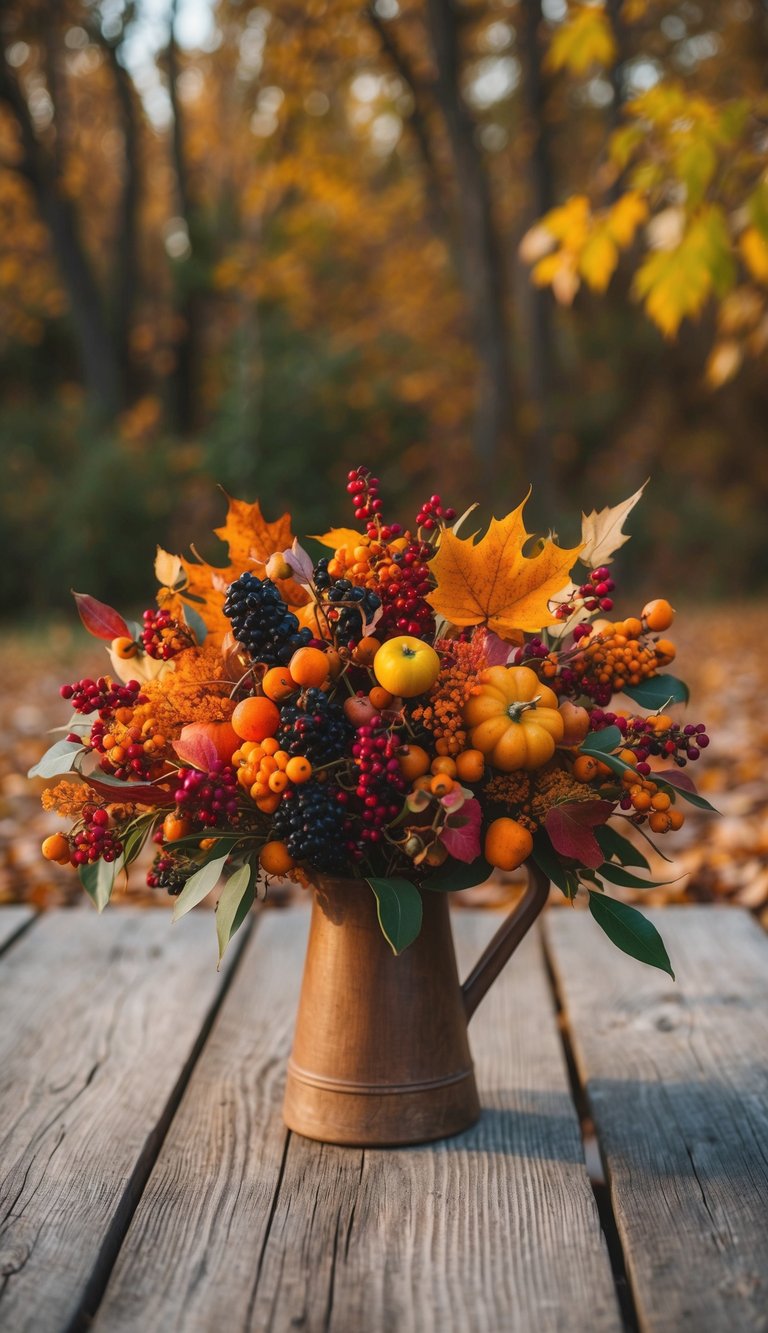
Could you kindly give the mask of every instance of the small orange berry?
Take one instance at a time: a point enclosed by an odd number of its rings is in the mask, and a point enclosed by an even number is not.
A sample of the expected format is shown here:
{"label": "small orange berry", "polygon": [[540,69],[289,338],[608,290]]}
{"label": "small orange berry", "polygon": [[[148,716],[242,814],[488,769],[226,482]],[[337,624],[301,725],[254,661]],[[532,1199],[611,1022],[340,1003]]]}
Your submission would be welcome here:
{"label": "small orange berry", "polygon": [[666,811],[653,811],[648,818],[648,822],[651,829],[657,833],[666,833],[672,825],[669,815]]}
{"label": "small orange berry", "polygon": [[379,711],[389,708],[394,701],[394,696],[387,690],[382,687],[377,685],[370,690],[368,697],[372,705]]}
{"label": "small orange berry", "polygon": [[163,837],[165,842],[172,842],[184,837],[191,831],[192,825],[190,820],[182,818],[170,812],[165,818],[163,824]]}
{"label": "small orange berry", "polygon": [[401,771],[404,777],[410,781],[427,773],[430,766],[429,755],[421,746],[410,745],[403,748],[398,756]]}
{"label": "small orange berry", "polygon": [[483,776],[485,765],[485,759],[481,751],[474,749],[469,749],[459,753],[455,759],[457,776],[463,781],[474,782],[479,781]]}
{"label": "small orange berry", "polygon": [[114,639],[111,644],[111,649],[120,660],[128,660],[136,656],[139,651],[139,645],[133,640],[128,637],[123,636]]}
{"label": "small orange berry", "polygon": [[57,832],[44,840],[41,848],[43,857],[47,860],[55,861],[61,864],[68,863],[70,858],[70,851],[69,844],[66,838],[63,834]]}
{"label": "small orange berry", "polygon": [[299,756],[294,756],[288,760],[285,770],[286,777],[293,783],[298,785],[307,781],[312,775],[312,765],[305,757]]}
{"label": "small orange berry", "polygon": [[434,795],[441,797],[447,794],[454,788],[455,784],[453,779],[450,775],[443,773],[439,773],[432,777],[429,788]]}
{"label": "small orange berry", "polygon": [[445,774],[452,778],[456,776],[457,770],[456,762],[448,756],[439,756],[432,761],[430,766],[432,774]]}
{"label": "small orange berry", "polygon": [[269,777],[268,782],[269,789],[275,793],[280,793],[287,788],[289,781],[286,773],[276,769]]}
{"label": "small orange berry", "polygon": [[666,599],[660,598],[651,601],[644,606],[642,613],[643,624],[650,630],[656,632],[664,631],[670,627],[673,621],[675,612],[671,605]]}
{"label": "small orange berry", "polygon": [[670,827],[674,832],[680,829],[685,821],[685,817],[683,813],[671,807],[667,813],[670,823]]}
{"label": "small orange berry", "polygon": [[371,665],[376,654],[381,646],[380,641],[374,637],[366,636],[358,642],[353,652],[353,658],[356,663],[362,665]]}
{"label": "small orange berry", "polygon": [[259,861],[262,868],[267,874],[281,876],[288,874],[293,868],[295,863],[284,842],[275,839],[264,844],[259,854]]}

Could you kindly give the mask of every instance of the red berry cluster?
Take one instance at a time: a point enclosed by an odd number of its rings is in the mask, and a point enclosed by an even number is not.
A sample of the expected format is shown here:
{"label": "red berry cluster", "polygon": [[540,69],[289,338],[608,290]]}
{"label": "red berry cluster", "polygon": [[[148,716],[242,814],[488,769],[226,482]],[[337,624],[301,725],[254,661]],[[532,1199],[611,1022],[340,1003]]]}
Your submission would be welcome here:
{"label": "red berry cluster", "polygon": [[205,828],[233,826],[238,822],[237,778],[235,769],[217,760],[209,773],[191,769],[180,769],[177,775],[179,785],[173,796],[180,815],[187,816],[200,826]]}
{"label": "red berry cluster", "polygon": [[679,767],[683,767],[690,761],[697,761],[702,750],[709,746],[710,740],[704,723],[682,725],[676,723],[662,731],[654,727],[652,719],[635,717],[628,719],[625,739],[626,747],[632,749],[638,761],[636,766],[637,772],[645,776],[651,774],[651,768],[647,761],[651,755],[672,761]]}
{"label": "red berry cluster", "polygon": [[379,586],[383,612],[376,626],[376,636],[383,639],[393,634],[409,634],[418,637],[429,637],[434,630],[434,610],[424,598],[431,588],[427,559],[432,553],[432,549],[428,543],[413,539],[403,551],[395,553],[392,558],[401,571],[401,577]]}
{"label": "red berry cluster", "polygon": [[383,721],[375,720],[370,724],[357,729],[357,738],[352,747],[352,754],[359,771],[355,793],[361,804],[360,816],[363,826],[360,835],[363,842],[380,843],[382,836],[381,829],[400,813],[402,801],[397,798],[406,792],[407,784],[403,777],[397,755],[402,743],[399,738],[389,733]]}
{"label": "red berry cluster", "polygon": [[378,494],[379,479],[375,477],[363,465],[348,472],[347,492],[352,496],[356,521],[366,521],[366,531],[369,538],[387,541],[401,534],[401,526],[396,523],[383,525],[381,518],[383,503]]}
{"label": "red berry cluster", "polygon": [[132,680],[124,685],[115,684],[107,677],[103,676],[95,680],[88,678],[61,686],[59,692],[62,698],[70,701],[74,710],[82,714],[88,714],[97,711],[103,720],[110,719],[117,707],[133,707],[139,700],[141,688],[139,681]]}
{"label": "red berry cluster", "polygon": [[440,494],[433,494],[428,501],[423,503],[416,519],[417,526],[429,531],[436,529],[440,524],[441,520],[447,522],[452,522],[456,517],[456,511],[452,508],[443,508]]}
{"label": "red berry cluster", "polygon": [[[612,610],[614,604],[612,599],[608,594],[615,590],[615,585],[606,566],[600,566],[590,572],[587,581],[578,588],[577,595],[584,609],[591,612],[599,610],[607,613]],[[555,611],[555,616],[562,620],[568,619],[577,609],[573,602],[560,604]],[[589,626],[577,626],[573,636],[577,639],[589,631]]]}
{"label": "red berry cluster", "polygon": [[75,866],[81,866],[101,860],[113,863],[123,851],[122,844],[110,827],[110,816],[105,808],[93,805],[85,805],[82,812],[83,821],[82,826],[73,834],[72,841],[71,863]]}
{"label": "red berry cluster", "polygon": [[168,660],[193,644],[194,640],[188,628],[175,619],[165,610],[148,609],[143,612],[143,626],[140,638],[147,655],[157,660]]}

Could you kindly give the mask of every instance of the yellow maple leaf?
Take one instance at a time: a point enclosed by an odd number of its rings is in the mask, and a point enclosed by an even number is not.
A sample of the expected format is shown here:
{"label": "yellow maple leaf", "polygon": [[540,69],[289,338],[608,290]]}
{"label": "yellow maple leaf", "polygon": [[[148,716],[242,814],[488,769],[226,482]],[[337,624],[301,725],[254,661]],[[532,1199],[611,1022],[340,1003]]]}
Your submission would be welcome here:
{"label": "yellow maple leaf", "polygon": [[[288,549],[293,541],[290,515],[286,513],[274,521],[265,520],[258,500],[252,504],[228,497],[228,511],[225,523],[214,531],[228,547],[229,563],[223,567],[213,566],[197,557],[193,560],[180,558],[187,579],[183,592],[201,616],[215,642],[219,642],[230,629],[229,622],[222,611],[228,585],[248,570],[261,578],[265,577],[265,563],[274,552]],[[301,585],[290,579],[276,581],[281,595],[290,607],[301,607],[309,600],[309,594]]]}
{"label": "yellow maple leaf", "polygon": [[355,547],[366,543],[361,533],[349,528],[333,528],[321,535],[313,535],[312,539],[335,550],[344,549],[347,554],[351,554]]}
{"label": "yellow maple leaf", "polygon": [[443,533],[438,550],[429,567],[438,584],[427,599],[438,613],[457,626],[484,625],[504,639],[509,639],[515,631],[536,632],[557,621],[547,604],[563,587],[582,546],[566,550],[550,540],[545,541],[540,552],[530,559],[524,556],[522,549],[528,537],[523,520],[524,502],[502,520],[492,519],[486,534],[478,541],[473,538],[461,539],[448,530]]}

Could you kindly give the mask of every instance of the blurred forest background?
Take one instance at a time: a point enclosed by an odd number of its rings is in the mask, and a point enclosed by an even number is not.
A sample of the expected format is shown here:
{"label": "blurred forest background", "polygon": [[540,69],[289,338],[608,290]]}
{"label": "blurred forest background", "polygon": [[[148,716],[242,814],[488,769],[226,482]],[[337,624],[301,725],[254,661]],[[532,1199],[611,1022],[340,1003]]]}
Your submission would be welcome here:
{"label": "blurred forest background", "polygon": [[0,609],[6,613],[67,612],[71,585],[135,609],[146,599],[155,544],[179,550],[204,537],[224,511],[217,484],[276,513],[291,507],[299,533],[347,520],[341,479],[360,460],[375,468],[400,518],[436,485],[455,506],[503,494],[508,508],[534,483],[533,519],[576,539],[579,508],[617,502],[651,474],[654,481],[635,517],[628,579],[702,596],[751,594],[766,573],[768,540],[759,496],[767,497],[768,188],[766,184],[768,13],[764,0],[616,0],[580,5],[557,0],[263,0],[3,0],[0,9],[0,436],[2,451]]}

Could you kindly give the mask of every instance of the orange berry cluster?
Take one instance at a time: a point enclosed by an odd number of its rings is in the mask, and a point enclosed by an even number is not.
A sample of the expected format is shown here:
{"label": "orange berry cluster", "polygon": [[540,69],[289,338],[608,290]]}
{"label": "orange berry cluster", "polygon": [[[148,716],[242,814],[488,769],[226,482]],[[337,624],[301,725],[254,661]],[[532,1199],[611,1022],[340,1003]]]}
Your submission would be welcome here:
{"label": "orange berry cluster", "polygon": [[393,561],[394,556],[404,550],[408,544],[407,537],[399,537],[389,543],[361,538],[360,544],[350,550],[344,547],[337,549],[328,564],[328,573],[332,579],[347,578],[356,586],[374,589],[402,578],[403,568]]}
{"label": "orange berry cluster", "polygon": [[672,659],[655,644],[641,641],[642,626],[640,620],[631,620],[606,629],[591,638],[583,650],[573,661],[573,670],[590,683],[605,687],[608,692],[621,691],[627,684],[637,686],[643,679],[654,676],[661,665]]}
{"label": "orange berry cluster", "polygon": [[674,808],[669,794],[659,788],[656,783],[636,773],[626,773],[622,779],[626,790],[620,806],[624,809],[631,809],[635,812],[636,822],[641,822],[642,818],[647,816],[649,827],[656,833],[665,833],[671,830],[676,831],[682,827],[685,818],[682,813]]}
{"label": "orange berry cluster", "polygon": [[307,781],[312,775],[312,764],[302,756],[292,756],[286,751],[279,748],[279,743],[273,738],[267,738],[261,742],[246,742],[232,755],[232,764],[236,771],[238,784],[247,791],[259,809],[265,813],[272,813],[276,810],[282,795],[290,784],[299,785]]}
{"label": "orange berry cluster", "polygon": [[470,696],[477,673],[486,664],[477,647],[460,641],[440,641],[436,646],[439,651],[451,653],[451,657],[444,656],[440,675],[426,705],[419,705],[413,711],[413,720],[435,736],[435,749],[438,755],[456,756],[466,748],[467,738],[463,716],[463,708]]}

